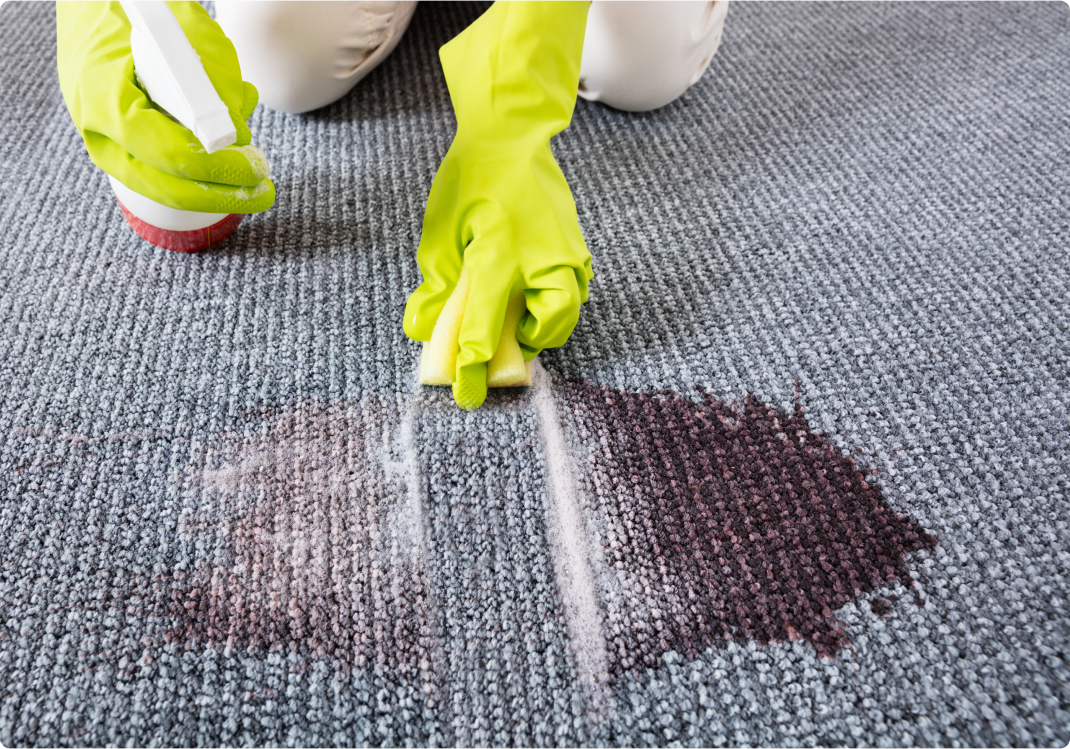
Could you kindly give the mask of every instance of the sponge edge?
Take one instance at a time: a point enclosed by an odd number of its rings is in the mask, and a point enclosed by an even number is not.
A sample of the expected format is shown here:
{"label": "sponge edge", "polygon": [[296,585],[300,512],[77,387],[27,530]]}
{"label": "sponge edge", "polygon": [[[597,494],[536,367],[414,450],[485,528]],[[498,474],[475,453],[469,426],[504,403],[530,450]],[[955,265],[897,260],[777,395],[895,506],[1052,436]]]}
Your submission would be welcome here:
{"label": "sponge edge", "polygon": [[426,385],[451,385],[456,367],[459,334],[470,286],[466,272],[462,269],[460,276],[454,289],[438,317],[430,340],[424,344],[421,356],[420,369],[420,383]]}
{"label": "sponge edge", "polygon": [[527,386],[532,385],[531,374],[531,363],[524,360],[523,353],[516,337],[516,330],[526,311],[526,304],[523,292],[518,292],[509,299],[500,340],[495,353],[488,363],[487,380],[487,388],[496,387]]}
{"label": "sponge edge", "polygon": [[[424,385],[451,385],[455,374],[459,334],[470,287],[466,272],[462,269],[458,282],[439,316],[429,341],[424,344],[421,356],[419,382]],[[501,336],[495,353],[488,363],[487,387],[531,386],[531,363],[524,360],[522,351],[516,339],[516,330],[527,309],[522,291],[510,298],[506,312]]]}

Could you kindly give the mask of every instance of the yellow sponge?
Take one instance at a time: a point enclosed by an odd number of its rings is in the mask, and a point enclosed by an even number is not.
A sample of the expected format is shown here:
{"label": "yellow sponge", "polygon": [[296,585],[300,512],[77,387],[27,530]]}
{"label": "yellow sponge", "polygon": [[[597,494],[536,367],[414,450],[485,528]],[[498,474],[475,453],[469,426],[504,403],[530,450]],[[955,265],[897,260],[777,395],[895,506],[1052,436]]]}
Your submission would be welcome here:
{"label": "yellow sponge", "polygon": [[487,386],[495,387],[530,386],[532,382],[531,375],[531,363],[524,360],[523,354],[516,337],[516,330],[526,311],[524,292],[517,292],[509,300],[504,320],[503,330],[495,353],[488,363]]}
{"label": "yellow sponge", "polygon": [[458,282],[438,317],[430,340],[424,343],[420,365],[420,383],[427,385],[451,385],[456,368],[456,362],[460,329],[469,291],[469,283],[466,272],[462,269]]}
{"label": "yellow sponge", "polygon": [[[426,385],[451,385],[455,374],[459,335],[470,286],[466,272],[462,269],[459,279],[436,323],[430,340],[424,344],[420,365],[420,383]],[[531,386],[531,362],[525,362],[516,337],[516,328],[527,310],[523,292],[518,292],[509,300],[501,336],[495,353],[488,363],[487,387]]]}

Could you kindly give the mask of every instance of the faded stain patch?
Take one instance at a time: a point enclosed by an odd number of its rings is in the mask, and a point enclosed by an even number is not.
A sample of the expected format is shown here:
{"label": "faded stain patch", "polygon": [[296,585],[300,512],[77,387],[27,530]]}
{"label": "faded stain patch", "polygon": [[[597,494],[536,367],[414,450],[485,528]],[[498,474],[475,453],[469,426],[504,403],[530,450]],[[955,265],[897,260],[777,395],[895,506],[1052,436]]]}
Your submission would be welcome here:
{"label": "faded stain patch", "polygon": [[185,506],[176,526],[179,543],[196,560],[189,571],[157,575],[146,594],[151,607],[169,619],[168,640],[237,649],[304,652],[357,668],[372,667],[404,675],[432,674],[435,637],[424,566],[422,523],[413,516],[405,483],[391,469],[389,429],[398,425],[396,405],[367,401],[355,404],[309,402],[249,416],[249,430],[217,434],[205,446],[185,480]]}
{"label": "faded stain patch", "polygon": [[[566,382],[561,389],[565,413],[571,412],[575,436],[586,453],[585,488],[594,501],[607,583],[604,598],[609,656],[613,672],[654,665],[670,650],[692,658],[714,643],[732,640],[765,643],[803,639],[829,658],[848,642],[833,612],[863,594],[896,582],[912,587],[906,557],[911,553],[937,544],[915,521],[896,513],[884,500],[880,486],[818,431],[810,428],[799,405],[787,415],[750,396],[738,407],[707,396],[697,403],[674,392],[650,393],[624,392],[586,382]],[[870,605],[879,616],[891,612],[891,603],[881,599]]]}

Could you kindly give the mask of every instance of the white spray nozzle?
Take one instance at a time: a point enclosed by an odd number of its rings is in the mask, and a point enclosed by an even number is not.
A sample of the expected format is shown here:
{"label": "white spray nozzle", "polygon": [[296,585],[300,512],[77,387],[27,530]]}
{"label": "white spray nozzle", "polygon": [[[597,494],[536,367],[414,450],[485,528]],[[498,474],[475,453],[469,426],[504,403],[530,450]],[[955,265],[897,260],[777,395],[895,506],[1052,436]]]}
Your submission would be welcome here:
{"label": "white spray nozzle", "polygon": [[137,76],[152,101],[193,132],[207,152],[211,153],[234,143],[238,136],[226,106],[220,98],[204,69],[199,57],[188,40],[173,13],[163,0],[121,0],[121,5],[132,25],[131,44]]}

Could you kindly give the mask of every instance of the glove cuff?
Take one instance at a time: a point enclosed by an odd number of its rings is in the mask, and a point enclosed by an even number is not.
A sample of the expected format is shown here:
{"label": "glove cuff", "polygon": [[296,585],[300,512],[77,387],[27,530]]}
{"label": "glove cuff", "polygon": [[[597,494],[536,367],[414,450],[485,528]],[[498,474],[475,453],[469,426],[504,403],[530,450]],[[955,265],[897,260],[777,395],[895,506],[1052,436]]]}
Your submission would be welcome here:
{"label": "glove cuff", "polygon": [[546,142],[568,126],[575,106],[589,2],[507,2],[500,0],[467,29],[440,49],[440,57],[460,131],[487,144],[497,141],[516,143],[520,139]]}

